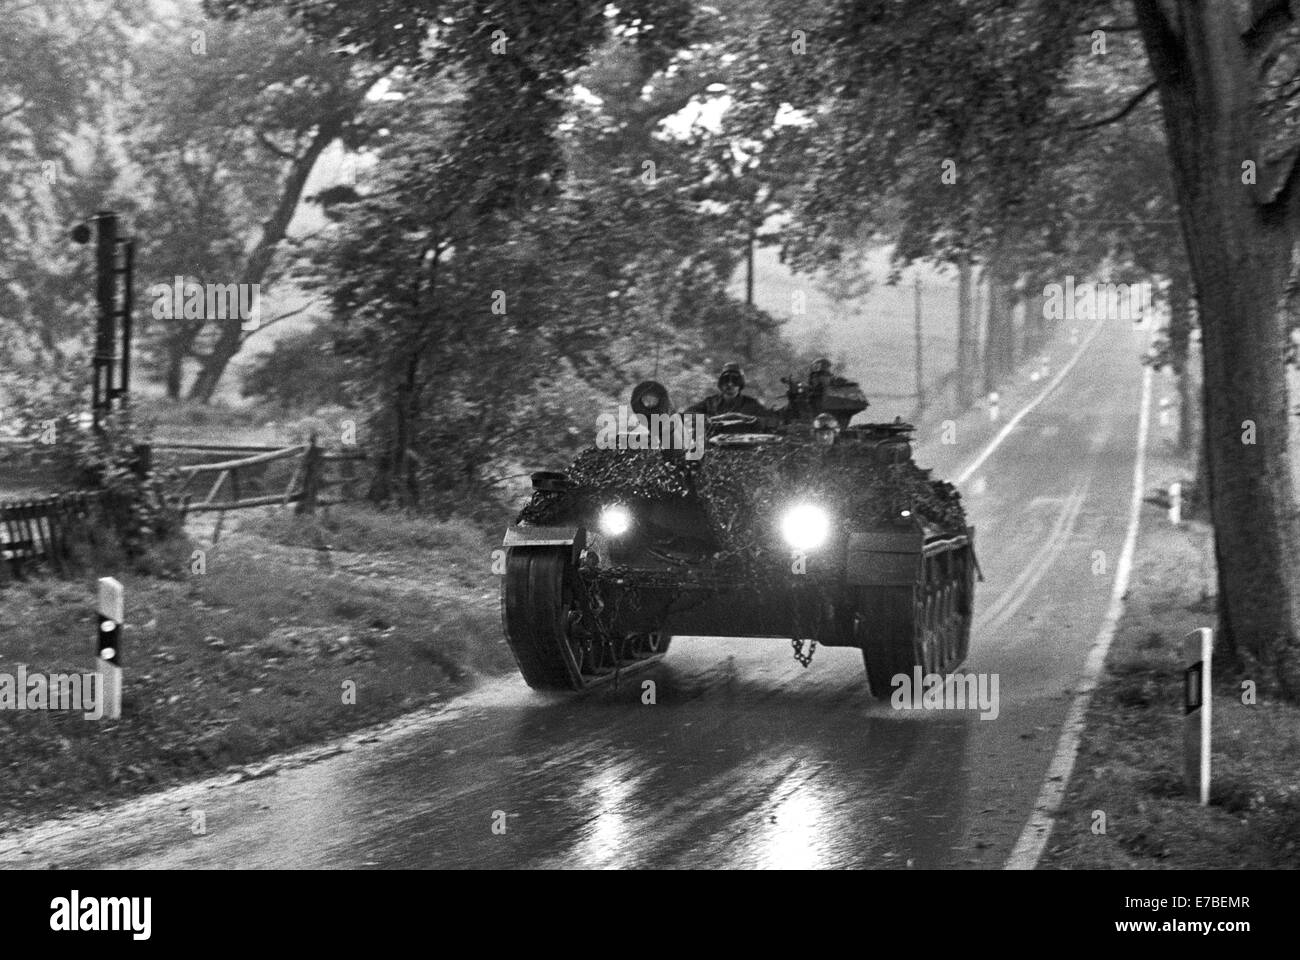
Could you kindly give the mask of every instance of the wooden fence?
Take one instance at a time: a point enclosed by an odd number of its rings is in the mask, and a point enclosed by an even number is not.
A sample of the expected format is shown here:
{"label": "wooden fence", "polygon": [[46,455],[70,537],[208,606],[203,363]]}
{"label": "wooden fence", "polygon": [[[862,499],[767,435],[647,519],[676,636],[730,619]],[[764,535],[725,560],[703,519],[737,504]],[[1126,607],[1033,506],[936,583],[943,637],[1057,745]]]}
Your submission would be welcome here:
{"label": "wooden fence", "polygon": [[[311,513],[317,508],[357,499],[357,462],[366,458],[363,452],[326,451],[313,441],[288,448],[249,447],[174,443],[153,444],[147,457],[177,457],[192,454],[221,457],[216,462],[194,463],[174,468],[184,479],[179,489],[168,490],[168,498],[179,504],[183,513],[217,512],[218,516],[212,539],[218,540],[226,511],[269,505],[294,506],[297,513]],[[95,544],[95,516],[103,505],[101,491],[81,491],[54,495],[19,497],[0,501],[0,582],[23,575],[28,566],[44,561],[62,575],[74,572],[76,546]],[[275,464],[293,465],[286,483],[281,476],[273,493],[267,468]],[[213,478],[202,499],[195,502],[190,487],[208,476]]]}
{"label": "wooden fence", "polygon": [[61,573],[70,572],[76,545],[83,542],[93,542],[94,534],[93,514],[100,509],[101,494],[97,492],[77,492],[34,499],[0,502],[0,582],[10,576],[22,576],[26,565],[45,560]]}
{"label": "wooden fence", "polygon": [[[265,506],[295,504],[295,513],[312,513],[316,507],[338,504],[355,498],[355,462],[366,458],[362,452],[330,452],[317,446],[314,437],[306,444],[280,448],[179,444],[154,444],[153,449],[162,453],[247,454],[241,457],[187,465],[175,468],[185,479],[176,495],[181,498],[183,513],[218,512],[212,540],[218,541],[226,511]],[[269,465],[292,461],[292,471],[281,490],[268,476]],[[215,475],[205,495],[196,502],[189,490],[196,481]],[[330,464],[340,464],[339,475],[330,475]],[[334,491],[332,496],[321,495],[328,490]]]}

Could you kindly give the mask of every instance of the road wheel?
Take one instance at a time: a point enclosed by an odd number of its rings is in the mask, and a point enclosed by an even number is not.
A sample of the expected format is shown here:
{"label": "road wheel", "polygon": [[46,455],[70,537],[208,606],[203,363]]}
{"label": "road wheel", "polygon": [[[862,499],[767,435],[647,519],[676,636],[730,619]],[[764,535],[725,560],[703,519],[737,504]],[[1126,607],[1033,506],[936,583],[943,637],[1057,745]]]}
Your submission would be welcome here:
{"label": "road wheel", "polygon": [[956,635],[954,666],[963,663],[968,656],[971,627],[973,618],[973,601],[975,578],[975,569],[973,559],[973,552],[969,546],[960,551],[958,555],[956,583]]}
{"label": "road wheel", "polygon": [[618,669],[659,657],[667,651],[672,637],[664,632],[618,633],[603,640],[592,635],[576,598],[582,582],[567,548],[532,548],[508,550],[502,586],[502,612],[505,637],[526,682],[535,689],[577,691],[615,675]]}
{"label": "road wheel", "polygon": [[923,674],[945,674],[964,662],[969,638],[970,616],[969,590],[971,585],[966,550],[956,556],[938,555],[925,558],[916,583],[909,587],[869,587],[861,589],[853,623],[854,640],[862,649],[872,695],[885,700],[892,694],[892,677],[902,673],[912,680],[915,668],[919,666]]}
{"label": "road wheel", "polygon": [[[918,629],[915,636],[916,652],[915,662],[921,665],[923,674],[937,673],[941,671],[943,658],[939,612],[939,586],[932,581],[927,581],[918,588],[916,597]],[[926,563],[927,571],[931,565]]]}

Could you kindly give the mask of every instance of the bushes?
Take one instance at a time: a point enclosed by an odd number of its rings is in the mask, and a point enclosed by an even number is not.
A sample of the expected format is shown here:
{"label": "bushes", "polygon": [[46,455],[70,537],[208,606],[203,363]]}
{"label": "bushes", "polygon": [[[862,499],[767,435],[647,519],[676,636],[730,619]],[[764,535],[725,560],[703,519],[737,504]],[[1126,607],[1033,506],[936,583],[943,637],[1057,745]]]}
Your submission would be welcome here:
{"label": "bushes", "polygon": [[59,569],[119,568],[127,566],[157,575],[181,570],[189,544],[182,535],[182,521],[179,506],[166,497],[163,479],[151,467],[144,433],[124,410],[107,417],[98,432],[84,425],[76,413],[48,416],[49,409],[25,410],[29,422],[39,423],[38,442],[27,449],[26,458],[41,464],[46,486],[65,492],[82,491],[98,493],[83,517],[51,520],[65,548],[54,561]]}
{"label": "bushes", "polygon": [[335,355],[332,332],[322,327],[282,336],[269,351],[258,356],[243,382],[242,393],[244,397],[256,397],[276,403],[283,411],[315,409],[322,406],[339,405],[345,402],[343,386],[344,361]]}
{"label": "bushes", "polygon": [[150,543],[168,539],[180,532],[181,518],[178,506],[167,501],[161,479],[151,467],[143,434],[126,411],[119,411],[106,418],[100,431],[79,430],[70,425],[56,451],[63,472],[77,489],[91,489],[104,491],[102,522],[117,535],[128,557],[135,558],[142,555]]}

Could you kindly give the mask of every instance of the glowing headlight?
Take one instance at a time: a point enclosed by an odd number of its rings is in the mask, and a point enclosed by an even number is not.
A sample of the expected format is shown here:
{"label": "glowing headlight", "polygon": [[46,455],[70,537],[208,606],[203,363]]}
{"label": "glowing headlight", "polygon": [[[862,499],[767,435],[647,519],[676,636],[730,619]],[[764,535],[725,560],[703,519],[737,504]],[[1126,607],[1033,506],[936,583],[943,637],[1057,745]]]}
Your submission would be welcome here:
{"label": "glowing headlight", "polygon": [[821,546],[827,539],[830,533],[831,523],[829,515],[821,508],[807,503],[792,508],[782,517],[781,526],[782,534],[789,545],[798,550],[808,550]]}
{"label": "glowing headlight", "polygon": [[610,536],[618,536],[626,532],[631,527],[632,521],[631,513],[626,507],[616,505],[606,507],[602,510],[599,519],[599,526],[602,532]]}

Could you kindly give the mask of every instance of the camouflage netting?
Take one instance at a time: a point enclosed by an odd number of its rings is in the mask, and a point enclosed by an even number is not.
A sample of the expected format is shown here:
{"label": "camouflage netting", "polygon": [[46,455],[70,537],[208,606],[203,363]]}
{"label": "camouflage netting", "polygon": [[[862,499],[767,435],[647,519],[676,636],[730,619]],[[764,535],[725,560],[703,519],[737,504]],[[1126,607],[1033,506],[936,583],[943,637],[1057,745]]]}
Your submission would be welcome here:
{"label": "camouflage netting", "polygon": [[676,499],[698,496],[705,507],[714,540],[729,550],[779,548],[773,519],[794,501],[815,502],[854,524],[875,525],[898,517],[901,511],[910,509],[932,528],[957,531],[964,529],[965,519],[959,493],[947,482],[933,480],[912,462],[880,463],[865,446],[845,442],[828,449],[809,443],[788,442],[763,448],[711,447],[702,459],[690,462],[680,452],[587,449],[566,472],[576,487],[571,493],[536,492],[518,520],[538,524],[574,521],[600,506],[627,498]]}

